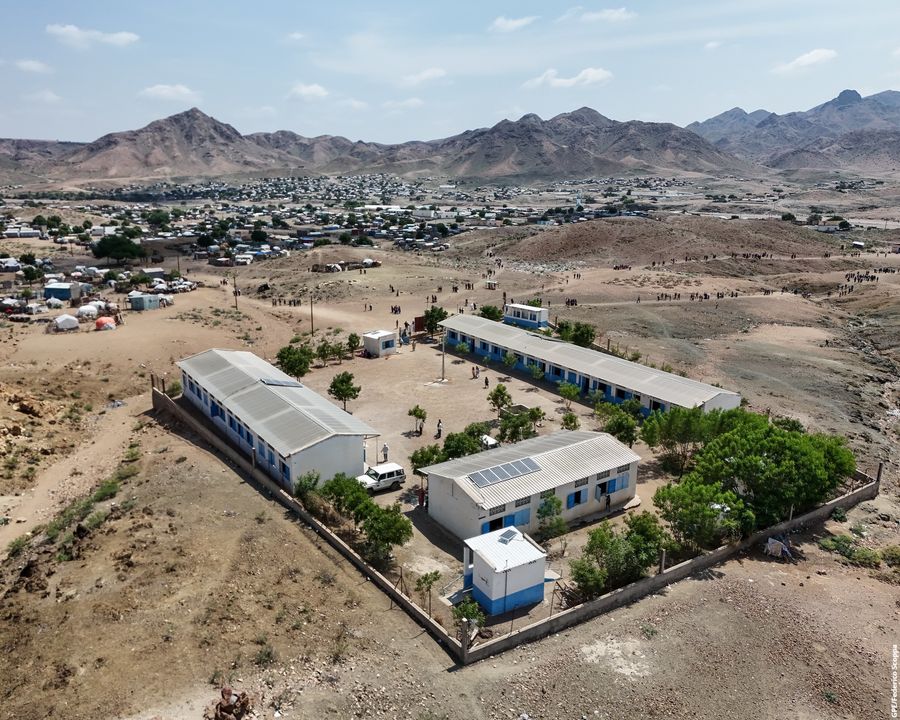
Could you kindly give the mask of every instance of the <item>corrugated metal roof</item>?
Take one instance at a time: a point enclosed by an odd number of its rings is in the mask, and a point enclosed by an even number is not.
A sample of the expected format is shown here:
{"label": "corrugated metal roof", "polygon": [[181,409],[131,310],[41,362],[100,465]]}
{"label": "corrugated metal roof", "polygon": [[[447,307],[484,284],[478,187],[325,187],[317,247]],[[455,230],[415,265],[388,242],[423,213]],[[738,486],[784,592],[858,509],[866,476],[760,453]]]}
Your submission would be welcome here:
{"label": "corrugated metal roof", "polygon": [[492,344],[501,345],[515,353],[539,359],[553,365],[572,370],[576,372],[666,403],[689,408],[699,406],[720,394],[738,397],[737,393],[610,355],[483,318],[469,315],[455,315],[441,322],[442,326]]}
{"label": "corrugated metal roof", "polygon": [[[334,435],[351,435],[374,436],[379,434],[365,423],[334,405],[326,399],[250,352],[211,349],[180,361],[176,363],[257,435],[267,441],[279,454],[286,457]],[[262,380],[273,380],[287,386],[265,384]]]}
{"label": "corrugated metal roof", "polygon": [[[423,468],[419,472],[450,478],[480,507],[489,509],[546,491],[575,480],[641,460],[637,454],[608,434],[588,431],[563,431],[533,438],[509,445]],[[537,471],[480,488],[468,477],[473,473],[505,463],[526,458],[533,458],[541,468]]]}
{"label": "corrugated metal roof", "polygon": [[[512,527],[491,532],[464,540],[467,546],[498,573],[519,566],[528,564],[546,557],[546,552],[535,544],[515,527]],[[503,542],[500,537],[505,535],[511,539],[507,542]]]}

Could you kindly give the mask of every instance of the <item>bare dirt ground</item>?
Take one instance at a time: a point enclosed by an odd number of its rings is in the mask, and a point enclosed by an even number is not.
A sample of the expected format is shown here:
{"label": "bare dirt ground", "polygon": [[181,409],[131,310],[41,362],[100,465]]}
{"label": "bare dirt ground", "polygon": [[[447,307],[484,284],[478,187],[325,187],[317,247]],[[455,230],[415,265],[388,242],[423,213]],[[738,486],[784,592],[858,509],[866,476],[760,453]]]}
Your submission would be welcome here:
{"label": "bare dirt ground", "polygon": [[[130,315],[116,332],[47,335],[35,326],[5,325],[0,414],[7,459],[18,453],[16,466],[5,465],[0,508],[14,521],[0,528],[0,547],[42,522],[111,473],[130,444],[140,447],[139,474],[125,480],[105,522],[72,545],[72,559],[60,558],[54,545],[5,561],[0,589],[0,677],[4,678],[0,718],[198,718],[223,681],[254,694],[260,717],[519,718],[523,712],[534,718],[868,718],[888,715],[890,651],[900,635],[897,589],[871,571],[843,565],[816,545],[817,536],[864,524],[872,547],[899,542],[897,483],[899,275],[884,274],[846,296],[828,295],[852,269],[900,266],[897,256],[838,257],[834,239],[792,230],[731,233],[743,223],[677,218],[643,222],[623,253],[620,236],[601,223],[583,224],[541,257],[534,238],[494,231],[441,255],[418,256],[387,250],[326,250],[235,270],[241,294],[236,312],[230,291],[217,284],[224,272],[189,264],[189,276],[211,284],[161,311]],[[270,360],[290,338],[310,332],[309,304],[272,306],[272,297],[315,297],[314,328],[333,337],[395,325],[420,313],[432,293],[449,311],[470,303],[501,305],[503,291],[513,298],[543,296],[560,318],[591,321],[608,341],[742,393],[754,408],[797,417],[811,428],[846,433],[865,471],[886,461],[882,497],[851,512],[846,527],[832,522],[801,539],[803,559],[795,565],[764,560],[754,553],[557,636],[458,671],[435,643],[357,574],[193,437],[158,426],[149,412],[148,373],[176,376],[173,360],[210,347],[247,348]],[[471,380],[470,363],[448,356],[442,385],[440,353],[423,343],[388,360],[348,360],[314,369],[303,381],[323,393],[335,372],[351,370],[364,389],[349,409],[378,429],[400,463],[430,437],[439,416],[447,432],[492,417],[480,382]],[[428,529],[417,522],[417,539],[397,556],[414,573],[437,567],[450,578],[457,554],[448,538],[439,538],[433,554],[414,552]],[[546,432],[558,428],[559,398],[521,377],[507,381],[515,401],[546,408]],[[312,275],[306,268],[325,257],[375,256],[384,266],[359,274]],[[488,244],[503,261],[497,292],[481,288]],[[406,412],[416,402],[429,410],[426,433],[417,438]],[[688,239],[662,254],[669,222],[677,236],[704,237],[701,254]],[[734,291],[739,297],[689,301],[689,293]],[[730,259],[731,252],[773,252],[776,260]],[[652,268],[658,253],[680,260],[670,267]],[[490,367],[482,373],[492,386],[506,375]],[[678,291],[682,301],[656,301],[657,293]],[[792,283],[809,283],[809,296],[794,295]],[[27,448],[53,448],[34,463]],[[450,285],[467,281],[477,289],[452,293]],[[705,253],[727,256],[725,261],[702,261]],[[577,409],[589,428],[589,409]]]}

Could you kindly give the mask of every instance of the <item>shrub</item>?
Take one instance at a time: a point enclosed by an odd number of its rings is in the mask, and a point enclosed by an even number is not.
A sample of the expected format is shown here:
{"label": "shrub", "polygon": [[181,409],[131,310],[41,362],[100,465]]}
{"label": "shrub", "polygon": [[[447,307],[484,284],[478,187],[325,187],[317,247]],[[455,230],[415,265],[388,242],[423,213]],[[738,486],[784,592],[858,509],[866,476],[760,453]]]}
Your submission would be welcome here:
{"label": "shrub", "polygon": [[172,398],[176,397],[182,393],[182,387],[180,381],[174,380],[166,385],[165,393],[168,397]]}
{"label": "shrub", "polygon": [[23,535],[16,538],[9,543],[7,547],[7,550],[9,557],[14,557],[19,555],[29,544],[29,538],[27,535]]}
{"label": "shrub", "polygon": [[843,508],[839,507],[835,507],[831,514],[831,519],[837,522],[844,522],[847,520],[847,516],[846,512]]}
{"label": "shrub", "polygon": [[881,557],[877,551],[873,549],[865,547],[855,548],[848,561],[854,565],[871,568],[878,568],[881,564]]}
{"label": "shrub", "polygon": [[886,564],[891,567],[900,567],[900,545],[893,545],[885,548],[881,551],[881,557]]}

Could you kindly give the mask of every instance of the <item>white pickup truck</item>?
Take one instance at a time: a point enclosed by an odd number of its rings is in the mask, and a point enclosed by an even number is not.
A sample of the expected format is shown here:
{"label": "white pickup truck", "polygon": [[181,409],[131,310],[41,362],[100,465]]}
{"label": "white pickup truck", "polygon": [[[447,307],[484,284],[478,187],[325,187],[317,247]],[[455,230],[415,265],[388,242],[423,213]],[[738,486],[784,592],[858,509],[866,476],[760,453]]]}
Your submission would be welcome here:
{"label": "white pickup truck", "polygon": [[357,477],[357,479],[370,494],[380,490],[389,488],[393,490],[399,489],[406,479],[405,471],[398,463],[385,463],[369,467],[365,474]]}

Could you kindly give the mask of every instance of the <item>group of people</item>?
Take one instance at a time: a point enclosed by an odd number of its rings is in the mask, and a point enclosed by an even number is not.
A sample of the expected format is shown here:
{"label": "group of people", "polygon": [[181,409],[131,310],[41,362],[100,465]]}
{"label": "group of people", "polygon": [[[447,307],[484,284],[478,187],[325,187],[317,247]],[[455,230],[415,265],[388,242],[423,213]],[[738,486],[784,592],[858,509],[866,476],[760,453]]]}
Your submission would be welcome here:
{"label": "group of people", "polygon": [[391,308],[391,314],[393,314],[397,315],[401,314],[401,307],[398,305],[392,305]]}

